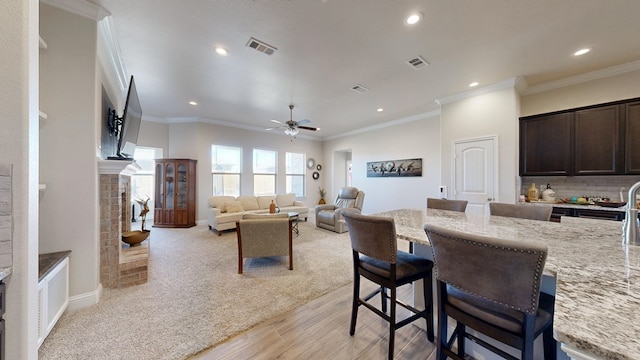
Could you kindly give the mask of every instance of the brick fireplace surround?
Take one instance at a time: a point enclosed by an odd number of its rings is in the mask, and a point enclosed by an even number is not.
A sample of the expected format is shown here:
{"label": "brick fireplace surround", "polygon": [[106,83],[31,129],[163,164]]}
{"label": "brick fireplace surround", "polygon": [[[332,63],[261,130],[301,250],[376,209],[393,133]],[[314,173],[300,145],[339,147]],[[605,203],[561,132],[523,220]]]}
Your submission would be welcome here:
{"label": "brick fireplace surround", "polygon": [[147,274],[149,263],[149,238],[137,246],[131,247],[121,241],[122,232],[131,231],[131,224],[129,220],[131,216],[131,188],[130,184],[131,176],[141,168],[135,162],[122,160],[100,160],[98,166],[99,170],[100,202],[100,280],[103,288],[122,288],[147,282]]}

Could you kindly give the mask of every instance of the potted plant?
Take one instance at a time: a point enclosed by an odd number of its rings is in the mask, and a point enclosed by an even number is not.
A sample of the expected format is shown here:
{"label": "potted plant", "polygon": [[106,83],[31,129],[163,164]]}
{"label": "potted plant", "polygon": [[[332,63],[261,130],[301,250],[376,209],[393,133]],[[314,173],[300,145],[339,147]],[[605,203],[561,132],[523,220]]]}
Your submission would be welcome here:
{"label": "potted plant", "polygon": [[319,200],[319,204],[324,204],[326,203],[324,198],[326,194],[326,190],[322,188],[319,188],[318,193],[319,191],[320,198]]}

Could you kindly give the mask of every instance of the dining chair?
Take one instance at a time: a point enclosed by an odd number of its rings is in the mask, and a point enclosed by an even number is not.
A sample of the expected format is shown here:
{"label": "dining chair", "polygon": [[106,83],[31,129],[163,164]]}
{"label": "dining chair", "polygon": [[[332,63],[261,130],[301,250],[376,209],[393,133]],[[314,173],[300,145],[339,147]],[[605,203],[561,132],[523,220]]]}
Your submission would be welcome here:
{"label": "dining chair", "polygon": [[490,202],[489,204],[490,214],[498,216],[517,218],[537,220],[546,221],[550,221],[551,215],[553,208],[551,205],[524,205]]}
{"label": "dining chair", "polygon": [[468,201],[464,200],[455,200],[432,198],[427,198],[427,208],[447,210],[462,212],[465,212],[467,207]]}
{"label": "dining chair", "polygon": [[[426,224],[424,229],[432,246],[437,292],[438,323],[436,353],[437,359],[443,360],[448,357],[462,360],[465,356],[465,343],[466,338],[507,359],[518,359],[469,332],[467,327],[521,351],[520,359],[533,360],[534,339],[543,334],[544,358],[548,360],[556,358],[556,343],[553,337],[553,296],[540,292],[542,274],[547,255],[547,247],[534,242],[505,240],[465,233],[434,225]],[[448,339],[448,318],[453,318],[456,322],[452,335]],[[457,349],[453,347],[455,341]]]}
{"label": "dining chair", "polygon": [[[343,216],[346,222],[351,240],[354,274],[354,281],[350,333],[352,337],[355,333],[358,311],[361,305],[377,314],[389,323],[388,358],[393,360],[395,331],[400,328],[422,317],[426,320],[428,341],[434,341],[433,317],[433,302],[431,277],[432,273],[433,262],[429,260],[397,249],[397,242],[394,219],[390,217],[363,215],[351,212],[344,212]],[[397,288],[418,280],[424,280],[423,291],[425,310],[420,310],[397,299]],[[364,297],[360,297],[360,280],[361,276],[379,285],[377,289]],[[400,321],[396,320],[396,305],[400,305],[414,314]],[[381,298],[381,310],[368,302],[378,294]],[[390,305],[388,310],[387,299]],[[389,289],[390,295],[386,294]]]}

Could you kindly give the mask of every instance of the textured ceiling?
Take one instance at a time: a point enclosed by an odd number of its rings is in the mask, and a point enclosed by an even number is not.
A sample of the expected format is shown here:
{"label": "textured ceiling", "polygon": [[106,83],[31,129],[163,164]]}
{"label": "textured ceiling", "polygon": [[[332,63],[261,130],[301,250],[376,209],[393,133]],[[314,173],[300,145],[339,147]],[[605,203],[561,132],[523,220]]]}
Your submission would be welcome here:
{"label": "textured ceiling", "polygon": [[[102,4],[112,15],[126,72],[135,77],[145,116],[168,121],[180,118],[197,118],[203,121],[221,122],[259,129],[271,127],[270,119],[289,120],[289,103],[295,104],[293,120],[308,119],[322,131],[300,133],[322,138],[438,110],[435,100],[468,91],[468,84],[474,80],[485,86],[521,76],[531,86],[639,60],[640,48],[636,42],[640,35],[640,0],[484,0],[480,1],[462,0],[290,0],[251,1],[243,0],[101,0]],[[275,47],[277,51],[271,57],[246,46],[251,36]],[[424,16],[423,21],[409,28],[402,21],[410,11],[420,11]],[[431,64],[419,70],[412,69],[405,61],[420,55]],[[590,54],[577,58],[570,54],[582,47],[594,48]],[[225,57],[215,54],[214,46],[226,47],[230,54]],[[370,90],[359,94],[350,88],[358,83]],[[191,100],[198,101],[198,106],[188,105]]]}

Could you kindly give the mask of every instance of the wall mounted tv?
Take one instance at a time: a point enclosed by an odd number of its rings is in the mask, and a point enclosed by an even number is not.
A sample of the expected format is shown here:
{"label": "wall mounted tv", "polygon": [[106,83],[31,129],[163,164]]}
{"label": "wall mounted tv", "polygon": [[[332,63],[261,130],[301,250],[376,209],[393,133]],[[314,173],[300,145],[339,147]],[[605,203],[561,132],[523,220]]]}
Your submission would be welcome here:
{"label": "wall mounted tv", "polygon": [[107,158],[112,160],[132,159],[133,157],[137,142],[142,115],[142,111],[139,100],[133,76],[131,76],[125,104],[123,115],[119,118],[114,109],[109,109],[108,124],[107,124],[110,134],[116,136],[117,141],[116,150],[116,154]]}

